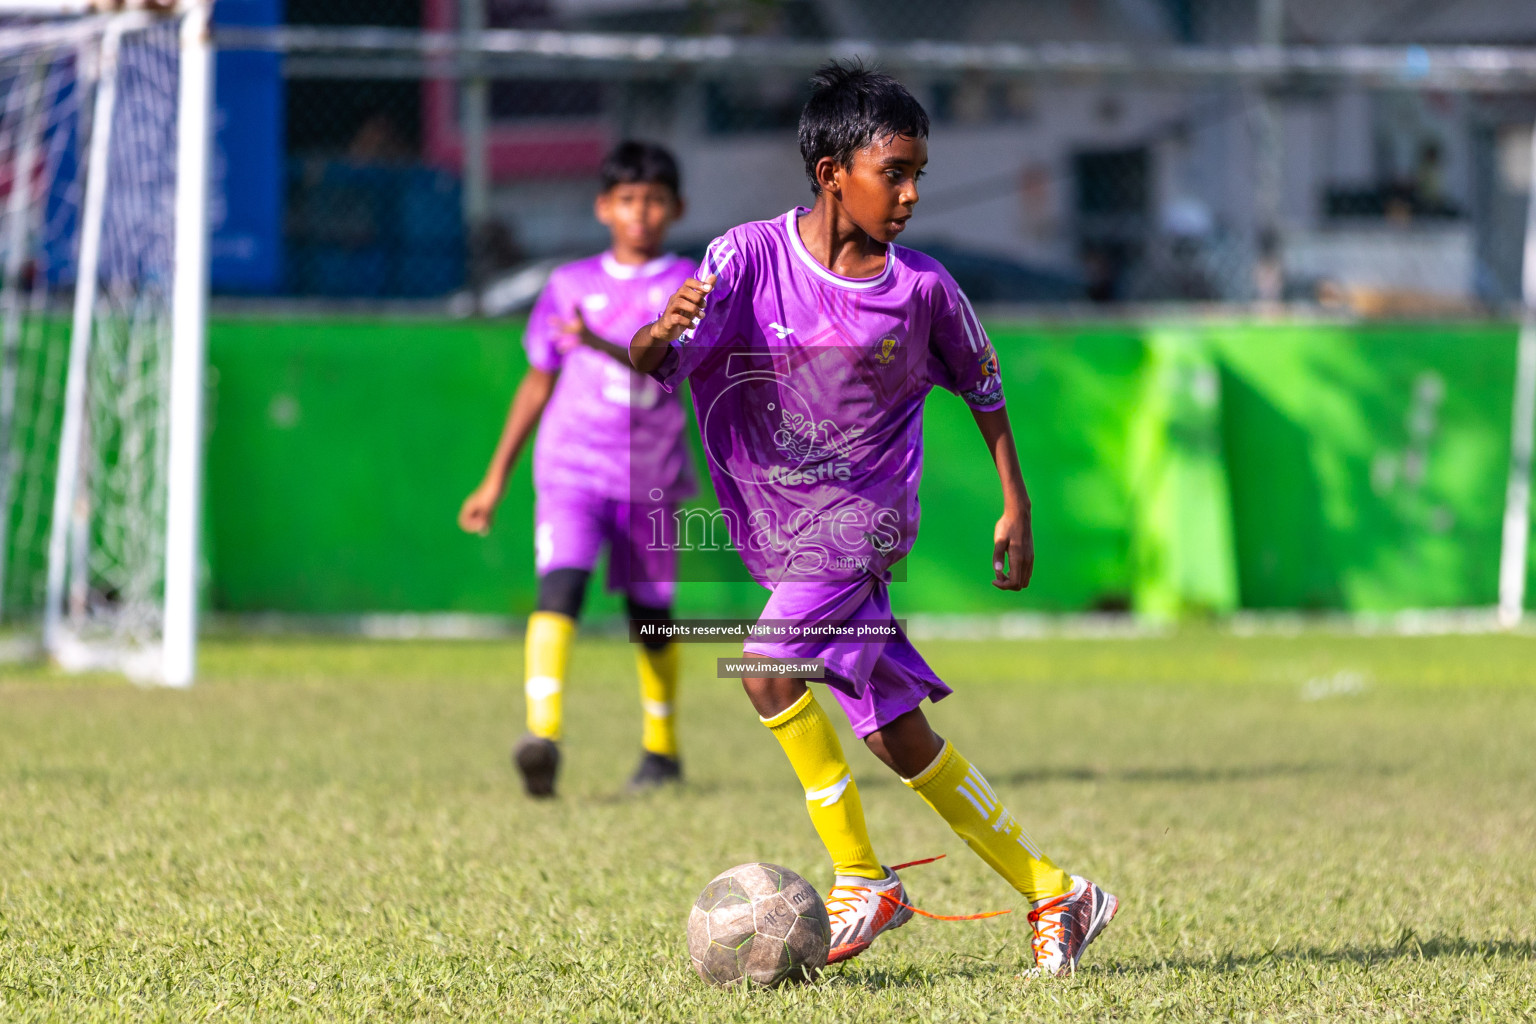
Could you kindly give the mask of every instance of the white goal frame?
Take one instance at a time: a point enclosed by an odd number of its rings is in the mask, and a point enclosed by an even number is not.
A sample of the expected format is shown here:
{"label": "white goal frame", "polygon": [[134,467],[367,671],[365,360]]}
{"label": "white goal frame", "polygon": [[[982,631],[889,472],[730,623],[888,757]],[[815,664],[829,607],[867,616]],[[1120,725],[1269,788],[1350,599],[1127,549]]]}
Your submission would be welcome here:
{"label": "white goal frame", "polygon": [[[209,23],[212,0],[177,0],[173,3],[60,0],[0,0],[0,13],[101,19],[101,42],[87,156],[60,448],[52,503],[42,641],[46,654],[66,669],[117,669],[139,682],[186,688],[194,681],[197,643],[204,372],[208,291],[208,185],[212,139],[213,50]],[[159,649],[119,652],[99,649],[73,636],[65,615],[75,506],[84,446],[89,356],[92,344],[116,86],[118,48],[123,35],[169,18],[178,20],[176,183],[167,407],[166,504],[163,607]]]}
{"label": "white goal frame", "polygon": [[1522,304],[1513,401],[1511,451],[1500,559],[1498,616],[1500,624],[1506,628],[1518,626],[1523,620],[1529,553],[1533,444],[1533,431],[1536,427],[1536,126],[1532,126],[1531,171],[1522,267]]}

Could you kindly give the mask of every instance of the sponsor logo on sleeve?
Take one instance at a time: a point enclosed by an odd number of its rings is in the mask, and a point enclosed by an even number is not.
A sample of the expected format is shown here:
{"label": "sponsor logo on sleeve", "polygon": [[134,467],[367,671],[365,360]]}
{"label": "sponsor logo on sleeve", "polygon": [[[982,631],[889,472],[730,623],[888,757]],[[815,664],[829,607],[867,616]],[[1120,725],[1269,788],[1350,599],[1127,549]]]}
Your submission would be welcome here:
{"label": "sponsor logo on sleeve", "polygon": [[984,377],[996,377],[1000,375],[999,364],[995,351],[989,344],[979,356],[978,360]]}

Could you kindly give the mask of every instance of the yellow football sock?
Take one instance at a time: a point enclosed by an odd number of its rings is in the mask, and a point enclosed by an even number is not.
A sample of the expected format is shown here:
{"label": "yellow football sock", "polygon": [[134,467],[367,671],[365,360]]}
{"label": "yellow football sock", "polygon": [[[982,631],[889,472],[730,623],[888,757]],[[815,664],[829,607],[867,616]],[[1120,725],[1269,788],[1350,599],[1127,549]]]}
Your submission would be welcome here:
{"label": "yellow football sock", "polygon": [[833,861],[836,874],[876,879],[885,877],[885,870],[876,858],[870,842],[859,793],[835,731],[809,689],[793,705],[771,718],[760,719],[780,742],[806,794],[807,804],[812,823]]}
{"label": "yellow football sock", "polygon": [[679,658],[676,644],[669,643],[660,649],[653,650],[641,645],[636,648],[637,666],[639,676],[643,726],[642,731],[642,746],[645,751],[676,759],[678,751],[675,724],[675,703],[679,670]]}
{"label": "yellow football sock", "polygon": [[1003,804],[982,775],[948,741],[934,762],[915,778],[902,780],[919,794],[982,859],[1031,902],[1064,894],[1072,889],[1071,877],[1046,858]]}
{"label": "yellow football sock", "polygon": [[534,735],[552,740],[560,740],[562,721],[561,697],[571,645],[577,624],[571,617],[554,612],[536,611],[529,617],[525,641],[525,688],[527,728]]}

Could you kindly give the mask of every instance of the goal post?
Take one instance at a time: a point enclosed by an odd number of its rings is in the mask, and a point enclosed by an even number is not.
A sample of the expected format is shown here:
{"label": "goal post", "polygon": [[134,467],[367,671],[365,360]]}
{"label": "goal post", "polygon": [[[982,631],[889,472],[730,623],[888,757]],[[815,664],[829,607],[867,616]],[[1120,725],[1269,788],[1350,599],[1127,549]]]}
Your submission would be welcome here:
{"label": "goal post", "polygon": [[1533,433],[1536,429],[1536,126],[1533,126],[1530,145],[1530,173],[1522,268],[1522,298],[1513,401],[1511,451],[1500,559],[1498,616],[1501,625],[1511,629],[1523,620],[1528,562],[1533,451]]}
{"label": "goal post", "polygon": [[[10,165],[0,303],[6,348],[0,403],[0,620],[15,651],[34,630],[42,650],[64,668],[120,671],[140,682],[187,687],[194,678],[197,633],[204,361],[208,274],[206,212],[211,141],[212,63],[208,0],[156,3],[10,3],[0,2],[0,167]],[[37,104],[24,91],[41,79],[53,86]]]}
{"label": "goal post", "polygon": [[79,236],[75,289],[73,296],[68,367],[50,527],[43,626],[44,649],[57,655],[69,641],[63,625],[66,579],[71,563],[69,544],[79,485],[86,411],[86,374],[94,328],[108,162],[116,103],[117,61],[121,45],[122,27],[110,22],[102,33],[93,71],[82,67],[76,71],[80,78],[96,78],[93,111],[90,121],[83,208]]}
{"label": "goal post", "polygon": [[209,276],[207,211],[213,80],[213,65],[209,26],[210,6],[205,3],[190,7],[182,19],[180,34],[176,215],[170,375],[164,632],[161,677],[166,686],[188,687],[194,678],[197,634],[204,374],[206,359],[206,319]]}

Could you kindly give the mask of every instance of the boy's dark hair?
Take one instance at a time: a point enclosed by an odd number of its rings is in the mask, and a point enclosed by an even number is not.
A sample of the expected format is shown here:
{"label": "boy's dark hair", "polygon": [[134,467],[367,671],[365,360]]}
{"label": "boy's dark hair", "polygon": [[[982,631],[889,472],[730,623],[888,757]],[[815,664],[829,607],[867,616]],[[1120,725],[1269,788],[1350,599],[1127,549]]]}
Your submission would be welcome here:
{"label": "boy's dark hair", "polygon": [[654,183],[668,186],[676,197],[681,195],[679,170],[673,155],[661,145],[636,140],[626,140],[619,143],[604,159],[600,167],[601,189],[605,192],[621,184]]}
{"label": "boy's dark hair", "polygon": [[829,156],[845,167],[850,165],[855,152],[876,140],[894,137],[928,138],[929,118],[920,103],[896,79],[855,62],[832,61],[819,69],[811,78],[815,90],[801,112],[798,129],[799,144],[814,193],[821,192],[814,173],[819,159]]}

